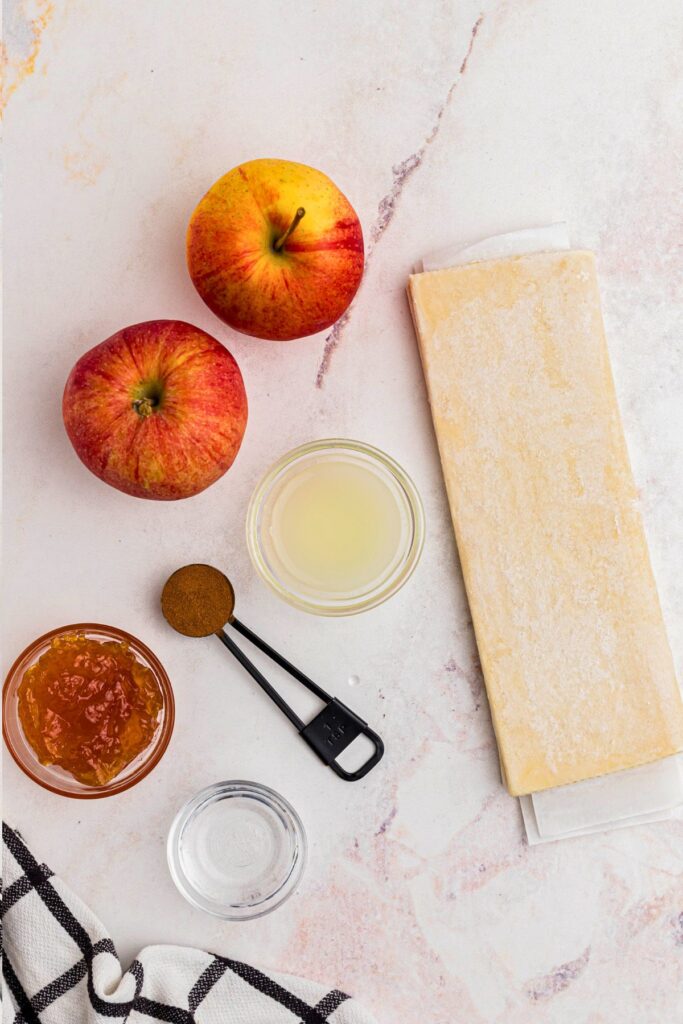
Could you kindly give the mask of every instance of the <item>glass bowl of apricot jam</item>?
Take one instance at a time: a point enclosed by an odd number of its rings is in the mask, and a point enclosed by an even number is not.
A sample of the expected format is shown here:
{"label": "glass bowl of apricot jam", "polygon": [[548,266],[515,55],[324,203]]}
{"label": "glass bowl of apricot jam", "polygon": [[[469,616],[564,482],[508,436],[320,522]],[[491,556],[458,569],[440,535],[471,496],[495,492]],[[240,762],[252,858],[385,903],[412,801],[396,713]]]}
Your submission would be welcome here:
{"label": "glass bowl of apricot jam", "polygon": [[54,793],[75,798],[99,798],[119,793],[142,781],[158,763],[168,746],[174,723],[174,698],[169,678],[155,654],[138,639],[118,628],[88,623],[60,627],[38,638],[18,657],[7,676],[3,691],[3,733],[8,749],[19,767],[35,782]]}

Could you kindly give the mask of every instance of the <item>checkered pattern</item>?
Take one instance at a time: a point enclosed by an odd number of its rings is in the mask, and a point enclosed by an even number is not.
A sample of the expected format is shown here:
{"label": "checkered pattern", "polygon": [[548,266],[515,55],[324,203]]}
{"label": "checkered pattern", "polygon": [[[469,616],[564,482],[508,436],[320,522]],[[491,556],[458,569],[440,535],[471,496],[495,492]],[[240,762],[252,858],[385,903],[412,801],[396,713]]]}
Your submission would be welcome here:
{"label": "checkered pattern", "polygon": [[3,1024],[153,1024],[160,1021],[172,1024],[373,1024],[371,1017],[346,995],[294,977],[266,974],[252,966],[190,948],[157,945],[144,949],[123,975],[114,945],[95,916],[46,865],[38,863],[19,834],[3,823],[3,870],[5,887],[2,901],[3,933]]}

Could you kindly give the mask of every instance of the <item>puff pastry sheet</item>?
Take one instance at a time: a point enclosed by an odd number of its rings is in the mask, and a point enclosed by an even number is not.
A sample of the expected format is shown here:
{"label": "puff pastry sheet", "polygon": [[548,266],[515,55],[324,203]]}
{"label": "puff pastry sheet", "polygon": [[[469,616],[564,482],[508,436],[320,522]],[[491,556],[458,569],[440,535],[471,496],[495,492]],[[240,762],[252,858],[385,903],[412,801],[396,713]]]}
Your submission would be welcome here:
{"label": "puff pastry sheet", "polygon": [[456,538],[506,783],[511,794],[520,795],[651,762],[683,749],[683,708],[652,573],[621,424],[604,336],[594,256],[587,251],[568,251],[489,260],[411,276],[408,291],[428,389]]}

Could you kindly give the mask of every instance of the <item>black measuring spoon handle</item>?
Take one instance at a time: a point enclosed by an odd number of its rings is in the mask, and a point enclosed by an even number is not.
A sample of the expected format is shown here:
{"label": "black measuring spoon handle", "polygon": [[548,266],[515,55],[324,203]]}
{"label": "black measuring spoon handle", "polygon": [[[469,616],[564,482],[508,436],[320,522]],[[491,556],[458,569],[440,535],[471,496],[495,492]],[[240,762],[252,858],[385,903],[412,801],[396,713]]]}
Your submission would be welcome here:
{"label": "black measuring spoon handle", "polygon": [[[341,778],[347,781],[356,781],[363,778],[381,759],[384,753],[384,745],[380,736],[362,719],[342,702],[330,695],[240,621],[232,617],[229,623],[252,644],[324,702],[324,707],[308,724],[304,723],[267,679],[234,642],[224,629],[215,634],[292,723],[317,756]],[[361,735],[368,736],[374,747],[374,753],[355,772],[349,772],[340,765],[337,759],[350,744]]]}
{"label": "black measuring spoon handle", "polygon": [[231,653],[288,718],[300,733],[305,728],[304,723],[259,670],[224,631],[220,630],[216,635]]}
{"label": "black measuring spoon handle", "polygon": [[[364,720],[337,698],[332,698],[313,720],[301,730],[301,735],[316,753],[338,776],[346,781],[359,781],[382,759],[384,752],[384,744],[381,738]],[[349,772],[340,765],[337,759],[360,735],[366,736],[374,744],[374,753],[355,772]]]}
{"label": "black measuring spoon handle", "polygon": [[264,653],[272,660],[291,675],[298,681],[322,700],[327,702],[332,698],[329,694],[277,651],[239,620],[233,617],[229,624],[250,642]]}

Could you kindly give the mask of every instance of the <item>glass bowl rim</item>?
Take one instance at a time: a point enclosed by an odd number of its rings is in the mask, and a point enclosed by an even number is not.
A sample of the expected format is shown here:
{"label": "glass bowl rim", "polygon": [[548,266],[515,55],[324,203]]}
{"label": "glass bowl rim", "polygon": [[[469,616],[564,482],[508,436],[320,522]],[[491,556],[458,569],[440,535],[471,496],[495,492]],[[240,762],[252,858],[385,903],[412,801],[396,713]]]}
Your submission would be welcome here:
{"label": "glass bowl rim", "polygon": [[[241,779],[228,779],[212,783],[197,791],[182,804],[175,815],[168,831],[166,846],[168,868],[175,886],[181,896],[193,907],[221,920],[234,921],[256,920],[272,912],[288,900],[297,890],[308,861],[308,839],[302,819],[291,803],[276,790],[262,783]],[[261,797],[272,810],[274,806],[280,817],[283,812],[296,839],[296,853],[288,873],[274,899],[272,895],[262,904],[254,904],[253,912],[243,912],[250,910],[249,905],[242,905],[237,913],[238,905],[209,906],[201,900],[200,894],[191,884],[181,865],[180,840],[183,830],[196,811],[216,802],[220,794],[230,790],[253,799]],[[280,895],[282,888],[287,890]]]}
{"label": "glass bowl rim", "polygon": [[[34,782],[52,793],[74,799],[101,799],[126,791],[144,779],[160,761],[167,749],[173,732],[175,719],[175,700],[169,676],[156,654],[141,640],[121,628],[99,623],[88,622],[70,624],[52,629],[36,638],[16,657],[5,678],[2,694],[2,731],[5,744],[17,766]],[[35,654],[53,638],[72,633],[96,633],[115,640],[126,642],[147,660],[161,689],[163,700],[163,715],[159,729],[148,748],[149,755],[145,757],[136,770],[117,783],[115,779],[104,787],[87,787],[80,791],[71,792],[39,775],[23,758],[15,748],[7,723],[10,703],[16,695],[17,675],[22,666],[29,667]],[[21,730],[15,704],[10,712]],[[36,759],[36,764],[43,768],[42,764]]]}
{"label": "glass bowl rim", "polygon": [[[300,610],[327,617],[349,616],[378,606],[396,593],[410,578],[419,562],[425,539],[425,517],[423,503],[414,481],[398,462],[384,451],[368,443],[348,438],[331,437],[304,443],[286,452],[275,461],[259,479],[250,497],[246,518],[246,532],[247,546],[251,561],[259,576],[279,597]],[[260,537],[259,518],[263,504],[278,476],[300,459],[312,453],[326,451],[345,450],[368,457],[391,475],[405,497],[410,516],[412,531],[410,543],[398,566],[388,578],[384,579],[372,590],[352,598],[333,603],[313,597],[302,597],[283,584],[269,568],[263,555]]]}

